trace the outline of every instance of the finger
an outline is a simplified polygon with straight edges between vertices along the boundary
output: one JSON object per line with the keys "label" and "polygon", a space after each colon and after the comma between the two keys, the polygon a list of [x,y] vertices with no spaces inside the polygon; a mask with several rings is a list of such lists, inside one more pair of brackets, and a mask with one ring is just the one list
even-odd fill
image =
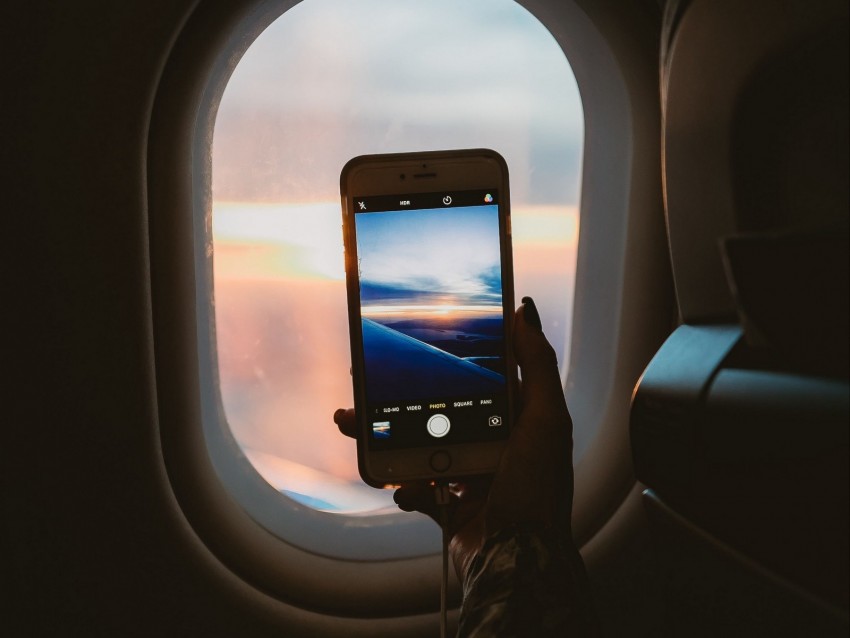
{"label": "finger", "polygon": [[450,486],[451,493],[456,496],[461,502],[466,501],[481,501],[486,500],[492,481],[492,476],[478,477],[466,479],[465,481],[453,483]]}
{"label": "finger", "polygon": [[532,299],[526,296],[516,314],[514,333],[516,359],[520,367],[522,378],[522,393],[523,403],[526,408],[536,405],[558,405],[564,402],[564,396],[556,354],[541,329],[536,307]]}
{"label": "finger", "polygon": [[434,489],[431,485],[421,483],[402,485],[394,492],[393,499],[401,510],[408,512],[416,511],[427,515],[438,524],[440,524],[439,515],[435,502]]}
{"label": "finger", "polygon": [[346,436],[353,438],[356,438],[356,421],[355,412],[353,408],[343,409],[341,408],[336,410],[333,416],[333,420],[337,425],[340,432]]}
{"label": "finger", "polygon": [[474,479],[468,482],[455,484],[452,487],[452,494],[458,498],[453,500],[450,523],[450,533],[452,537],[458,531],[464,528],[474,519],[480,516],[486,505],[488,499],[492,478]]}
{"label": "finger", "polygon": [[[450,499],[448,506],[449,536],[453,536],[473,519],[480,515],[486,501],[487,495],[485,487],[489,485],[488,481],[469,484],[453,484],[450,493]],[[407,512],[415,511],[426,515],[442,527],[440,507],[436,505],[434,486],[429,484],[418,483],[404,485],[396,490],[393,497],[400,509]]]}

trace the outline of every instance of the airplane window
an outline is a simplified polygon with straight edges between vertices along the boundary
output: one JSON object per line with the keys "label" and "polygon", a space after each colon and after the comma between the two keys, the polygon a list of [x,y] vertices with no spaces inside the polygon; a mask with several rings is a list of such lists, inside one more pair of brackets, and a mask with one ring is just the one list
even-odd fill
{"label": "airplane window", "polygon": [[339,435],[331,419],[335,408],[352,404],[338,183],[339,171],[347,160],[359,154],[489,146],[504,155],[510,168],[517,298],[529,294],[538,302],[546,333],[559,353],[564,379],[569,354],[579,217],[578,210],[584,128],[583,110],[573,72],[556,40],[529,12],[511,0],[404,2],[385,0],[305,0],[286,12],[258,37],[238,64],[221,99],[214,127],[212,165],[215,334],[222,405],[233,436],[257,472],[275,489],[314,509],[341,514],[395,512],[390,493],[371,489],[359,480],[354,443]]}

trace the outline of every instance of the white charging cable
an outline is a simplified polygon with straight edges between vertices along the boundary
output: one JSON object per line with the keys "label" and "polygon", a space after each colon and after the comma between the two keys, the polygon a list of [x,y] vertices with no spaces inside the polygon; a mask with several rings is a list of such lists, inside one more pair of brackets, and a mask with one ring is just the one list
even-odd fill
{"label": "white charging cable", "polygon": [[438,483],[435,487],[435,500],[439,513],[440,524],[442,532],[442,569],[440,603],[440,638],[446,638],[447,634],[447,612],[448,578],[449,548],[450,533],[449,530],[449,513],[450,493],[448,484],[444,483]]}

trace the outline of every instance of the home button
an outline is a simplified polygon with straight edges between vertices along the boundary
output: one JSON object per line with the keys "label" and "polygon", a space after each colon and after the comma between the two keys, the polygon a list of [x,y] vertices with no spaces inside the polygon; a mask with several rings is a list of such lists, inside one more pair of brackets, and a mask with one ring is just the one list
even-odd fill
{"label": "home button", "polygon": [[430,458],[430,465],[433,470],[440,473],[447,471],[451,465],[451,458],[448,452],[444,451],[436,451]]}

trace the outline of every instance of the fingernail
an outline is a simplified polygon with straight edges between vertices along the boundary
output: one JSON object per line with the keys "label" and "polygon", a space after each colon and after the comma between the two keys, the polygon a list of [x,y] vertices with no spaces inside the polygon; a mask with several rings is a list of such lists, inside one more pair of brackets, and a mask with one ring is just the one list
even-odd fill
{"label": "fingernail", "polygon": [[526,296],[522,298],[522,302],[524,305],[524,319],[531,325],[542,331],[542,323],[535,303],[531,297]]}

